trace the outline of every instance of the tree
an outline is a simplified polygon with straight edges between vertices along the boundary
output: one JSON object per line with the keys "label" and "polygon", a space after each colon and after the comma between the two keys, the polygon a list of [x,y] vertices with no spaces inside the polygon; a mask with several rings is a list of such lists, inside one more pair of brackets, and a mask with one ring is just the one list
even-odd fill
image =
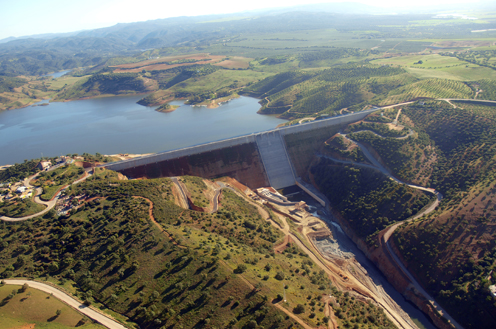
{"label": "tree", "polygon": [[247,266],[244,264],[240,264],[234,271],[234,273],[239,274],[240,274],[246,271],[247,270]]}
{"label": "tree", "polygon": [[293,309],[293,313],[296,314],[301,314],[305,312],[305,308],[304,305],[300,304],[299,304]]}
{"label": "tree", "polygon": [[59,266],[57,262],[52,262],[49,266],[48,268],[50,272],[55,272],[59,270]]}
{"label": "tree", "polygon": [[110,302],[113,303],[117,301],[118,300],[118,296],[114,294],[113,293],[110,297]]}
{"label": "tree", "polygon": [[56,314],[57,317],[61,315],[62,311],[63,310],[57,309]]}

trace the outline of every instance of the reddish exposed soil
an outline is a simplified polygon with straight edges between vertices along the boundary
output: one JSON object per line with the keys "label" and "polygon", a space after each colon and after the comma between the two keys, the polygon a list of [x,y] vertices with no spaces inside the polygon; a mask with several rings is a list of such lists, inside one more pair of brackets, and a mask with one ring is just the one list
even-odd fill
{"label": "reddish exposed soil", "polygon": [[278,245],[274,247],[274,251],[277,253],[282,254],[284,250],[288,248],[288,247],[293,241],[289,235],[286,235],[282,244]]}
{"label": "reddish exposed soil", "polygon": [[[189,66],[199,64],[212,64],[222,60],[225,56],[217,56],[219,55],[212,56],[205,54],[193,54],[195,55],[180,56],[170,57],[166,57],[134,63],[117,65],[112,67],[116,68],[113,73],[135,73],[140,72],[144,69],[148,71],[159,70],[164,70],[176,67],[183,66]],[[167,64],[162,62],[171,62],[176,61],[181,59],[198,60],[195,62],[189,63]]]}
{"label": "reddish exposed soil", "polygon": [[143,199],[149,202],[150,205],[149,210],[149,215],[150,219],[159,230],[165,234],[169,238],[172,243],[180,248],[186,248],[178,243],[160,224],[156,221],[153,215],[153,202],[147,198],[146,198],[139,196],[133,196],[133,198],[139,199]]}
{"label": "reddish exposed soil", "polygon": [[242,68],[243,69],[247,69],[249,66],[249,61],[246,60],[246,58],[238,58],[234,57],[234,58],[227,60],[225,60],[219,63],[214,64],[214,65],[232,69]]}

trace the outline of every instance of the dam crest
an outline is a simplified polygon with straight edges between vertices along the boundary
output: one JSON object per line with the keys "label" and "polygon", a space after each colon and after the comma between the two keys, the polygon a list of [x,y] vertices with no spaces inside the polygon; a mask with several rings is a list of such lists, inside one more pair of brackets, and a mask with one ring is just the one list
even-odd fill
{"label": "dam crest", "polygon": [[339,131],[344,125],[361,120],[371,113],[379,109],[378,108],[299,124],[203,144],[175,150],[161,152],[141,157],[105,164],[100,166],[112,170],[117,171],[131,178],[137,178],[141,177],[152,178],[191,175],[210,179],[223,176],[229,176],[251,188],[270,186],[279,189],[294,185],[301,186],[301,176],[305,174],[313,156],[323,142]]}

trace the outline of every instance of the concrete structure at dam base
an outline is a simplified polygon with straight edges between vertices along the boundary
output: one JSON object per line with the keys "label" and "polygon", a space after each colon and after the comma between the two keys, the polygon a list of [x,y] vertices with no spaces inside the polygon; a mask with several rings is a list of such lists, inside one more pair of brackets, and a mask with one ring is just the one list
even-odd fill
{"label": "concrete structure at dam base", "polygon": [[[272,130],[170,151],[162,152],[137,158],[102,165],[102,167],[119,172],[131,178],[138,178],[143,177],[150,178],[167,177],[187,175],[198,176],[209,179],[225,176],[234,178],[252,189],[269,186],[278,189],[294,185],[303,185],[297,183],[301,159],[297,158],[296,152],[288,148],[287,141],[290,136],[301,137],[302,141],[307,140],[316,140],[312,145],[319,145],[337,131],[336,129],[353,122],[361,120],[371,113],[380,109],[374,109],[291,126],[277,128]],[[313,154],[314,150],[308,150],[307,155]],[[300,145],[300,147],[307,148],[311,146]]]}

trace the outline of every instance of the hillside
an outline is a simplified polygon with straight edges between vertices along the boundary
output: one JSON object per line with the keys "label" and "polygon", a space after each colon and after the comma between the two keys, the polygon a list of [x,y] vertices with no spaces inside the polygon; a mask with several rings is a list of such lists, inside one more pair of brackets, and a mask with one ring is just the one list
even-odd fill
{"label": "hillside", "polygon": [[[250,327],[261,326],[274,328],[295,326],[294,317],[298,317],[313,327],[322,325],[330,319],[324,313],[323,293],[329,286],[330,280],[303,251],[291,243],[284,253],[275,253],[273,248],[281,243],[282,232],[261,217],[256,208],[228,188],[222,190],[221,207],[216,214],[186,209],[176,205],[178,196],[176,188],[169,178],[150,180],[119,180],[114,172],[99,170],[97,174],[70,189],[69,196],[76,196],[80,203],[64,217],[58,217],[53,213],[24,222],[5,225],[0,229],[2,278],[25,277],[44,279],[61,285],[87,303],[124,315],[130,327],[137,323],[141,328],[160,328],[164,326],[202,327],[223,326]],[[358,321],[355,310],[362,312],[359,320],[374,328],[394,326],[374,305],[357,301],[333,287],[333,294],[342,306],[337,322],[346,323],[350,320]],[[192,202],[199,205],[208,201],[212,182],[186,176],[183,181]],[[283,284],[290,300],[286,303],[273,304],[280,301]],[[281,311],[281,306],[287,309],[291,317]]]}
{"label": "hillside", "polygon": [[349,166],[337,164],[324,158],[311,168],[314,180],[322,193],[328,197],[335,210],[339,212],[359,237],[368,241],[372,241],[371,236],[397,221],[402,221],[415,214],[428,204],[430,198],[424,193],[391,181],[384,175],[372,169]]}
{"label": "hillside", "polygon": [[57,95],[57,99],[67,100],[78,99],[86,97],[93,97],[103,95],[114,95],[140,93],[154,90],[155,86],[154,82],[140,76],[140,75],[131,73],[117,74],[108,73],[106,74],[95,74],[84,80],[78,82]]}
{"label": "hillside", "polygon": [[[445,196],[437,210],[411,223],[401,225],[392,237],[404,261],[422,284],[450,314],[466,328],[490,328],[496,325],[496,307],[489,286],[496,283],[493,272],[495,261],[494,257],[495,211],[493,204],[495,196],[494,176],[496,144],[494,116],[494,107],[462,102],[423,101],[404,106],[399,116],[399,123],[415,131],[414,135],[405,139],[385,138],[369,132],[361,132],[348,135],[352,139],[364,144],[397,178],[434,188]],[[378,195],[379,201],[367,203],[367,198],[375,197],[373,193],[361,196],[361,190],[377,186],[363,177],[365,170],[327,164],[327,170],[322,162],[313,170],[317,175],[315,180],[327,193],[334,206],[350,224],[358,235],[365,236],[363,230],[372,224],[384,225],[380,218],[370,218],[381,205],[380,197],[389,194],[386,190]],[[382,216],[396,209],[390,205],[404,205],[413,214],[423,206],[420,202],[413,208],[402,200],[397,203],[392,198],[388,208],[376,212]],[[352,191],[347,198],[342,188],[332,184],[328,188],[322,178],[330,175],[334,183],[362,175],[360,180],[353,180],[338,186],[346,186],[345,191]],[[393,213],[391,218],[404,219],[408,216]],[[363,222],[355,228],[357,217]],[[355,214],[365,207],[367,212]],[[374,236],[368,242],[373,245]],[[364,123],[357,125],[364,129]],[[385,112],[385,116],[392,117]]]}
{"label": "hillside", "polygon": [[418,278],[454,315],[458,315],[463,324],[469,328],[491,327],[496,324],[494,298],[489,291],[488,287],[496,282],[492,276],[494,264],[494,231],[495,213],[492,204],[494,200],[494,158],[495,150],[493,108],[483,110],[479,108],[436,109],[432,107],[418,108],[413,107],[405,112],[416,126],[426,132],[435,143],[441,154],[432,178],[432,185],[444,193],[445,198],[440,209],[422,221],[403,227],[395,237],[395,241],[409,267],[416,273]]}

